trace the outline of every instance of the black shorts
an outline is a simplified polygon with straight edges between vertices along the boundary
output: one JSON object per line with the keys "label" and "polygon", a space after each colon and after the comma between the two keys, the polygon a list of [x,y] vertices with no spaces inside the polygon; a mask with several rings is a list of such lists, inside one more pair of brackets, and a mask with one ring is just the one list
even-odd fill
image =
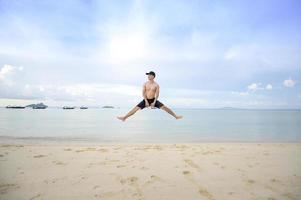
{"label": "black shorts", "polygon": [[[145,100],[143,99],[137,106],[141,108],[141,109],[145,108]],[[155,107],[160,108],[163,106],[164,106],[164,104],[157,100],[156,99]],[[155,98],[151,99],[147,99],[147,100],[149,103],[149,105],[154,102]]]}

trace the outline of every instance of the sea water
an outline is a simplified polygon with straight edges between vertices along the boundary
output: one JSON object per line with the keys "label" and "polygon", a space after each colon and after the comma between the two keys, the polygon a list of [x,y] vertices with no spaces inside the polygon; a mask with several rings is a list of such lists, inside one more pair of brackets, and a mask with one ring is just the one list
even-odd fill
{"label": "sea water", "polygon": [[5,136],[23,138],[51,138],[78,139],[108,142],[203,142],[211,141],[216,142],[228,141],[265,142],[301,142],[301,110],[258,110],[236,109],[173,109],[177,114],[183,115],[184,119],[176,120],[165,112],[159,109],[152,109],[148,108],[141,110],[124,122],[120,121],[116,117],[127,113],[130,109],[109,109],[97,108],[65,110],[61,108],[33,109],[29,108],[23,109],[12,109],[0,108],[0,136]]}

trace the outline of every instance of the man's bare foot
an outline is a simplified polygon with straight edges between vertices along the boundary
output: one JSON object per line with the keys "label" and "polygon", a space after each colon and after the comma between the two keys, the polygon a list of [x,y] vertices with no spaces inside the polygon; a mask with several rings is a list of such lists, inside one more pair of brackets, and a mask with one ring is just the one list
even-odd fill
{"label": "man's bare foot", "polygon": [[183,118],[183,116],[177,116],[174,118],[179,119]]}
{"label": "man's bare foot", "polygon": [[127,119],[124,117],[116,117],[120,120],[125,121]]}

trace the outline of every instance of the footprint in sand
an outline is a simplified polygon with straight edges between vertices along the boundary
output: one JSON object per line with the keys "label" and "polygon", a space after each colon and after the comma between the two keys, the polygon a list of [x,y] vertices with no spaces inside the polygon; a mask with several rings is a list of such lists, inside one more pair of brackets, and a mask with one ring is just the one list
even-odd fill
{"label": "footprint in sand", "polygon": [[164,149],[163,148],[161,145],[148,145],[150,146],[140,147],[135,147],[134,150],[141,150],[145,151],[150,150],[156,150],[160,151]]}
{"label": "footprint in sand", "polygon": [[113,174],[112,175],[116,176],[117,181],[118,181],[123,185],[128,186],[134,190],[132,194],[132,196],[136,198],[141,199],[143,195],[142,194],[142,189],[140,185],[139,184],[139,178],[135,176],[126,177],[126,178],[123,177],[119,175]]}
{"label": "footprint in sand", "polygon": [[192,173],[189,171],[183,171],[182,173],[185,175]]}
{"label": "footprint in sand", "polygon": [[288,192],[286,192],[282,194],[284,196],[289,199],[294,200],[300,199],[293,194]]}
{"label": "footprint in sand", "polygon": [[123,184],[131,184],[129,185],[137,183],[138,179],[138,177],[132,176],[134,177],[130,177],[124,178],[119,175],[117,175],[117,181],[118,179],[120,183]]}
{"label": "footprint in sand", "polygon": [[103,152],[104,153],[110,151],[108,149],[102,148],[97,150],[97,151]]}
{"label": "footprint in sand", "polygon": [[120,175],[113,173],[110,175],[116,176],[116,180],[120,182],[124,187],[128,186],[129,188],[130,189],[126,191],[131,191],[132,189],[132,197],[136,199],[140,199],[143,198],[143,189],[150,186],[157,182],[165,183],[165,180],[158,176],[153,174],[149,178],[145,183],[141,184],[142,179],[141,181],[138,177],[134,176],[127,177],[123,177]]}
{"label": "footprint in sand", "polygon": [[102,149],[100,150],[94,147],[86,147],[88,148],[84,148],[76,150],[75,151],[75,152],[80,153],[81,152],[94,151],[102,151]]}
{"label": "footprint in sand", "polygon": [[[286,192],[282,193],[279,189],[275,189],[277,188],[270,186],[272,185],[266,185],[264,186],[267,190],[268,189],[280,195],[285,197],[285,199],[289,199],[294,200],[300,199],[298,198],[293,194],[288,192]],[[275,180],[271,179],[272,182],[275,182],[273,181]],[[274,181],[278,181],[280,180],[276,180]],[[269,197],[272,198],[274,197]]]}
{"label": "footprint in sand", "polygon": [[277,183],[281,184],[281,181],[279,179],[273,178],[269,180],[273,183]]}
{"label": "footprint in sand", "polygon": [[100,187],[99,185],[96,185],[92,188],[95,189],[96,189]]}
{"label": "footprint in sand", "polygon": [[[138,177],[132,176],[134,177],[130,177],[124,178],[122,176],[118,175],[117,174],[117,179],[122,185],[130,187],[127,191],[129,192],[130,191],[133,189],[131,196],[138,199],[140,199],[143,197],[143,193],[142,191],[143,189],[152,185],[157,182],[164,182],[165,184],[165,181],[161,178],[159,176],[153,175],[150,176],[150,180],[148,180],[143,184],[141,185],[138,183],[142,181],[139,181]],[[115,175],[116,177],[116,174],[112,174],[110,175]]]}
{"label": "footprint in sand", "polygon": [[256,182],[255,181],[251,179],[249,179],[247,180],[246,181],[248,185],[252,185]]}
{"label": "footprint in sand", "polygon": [[30,198],[30,200],[33,200],[38,198],[42,196],[42,194],[40,193]]}
{"label": "footprint in sand", "polygon": [[78,180],[75,182],[71,184],[74,185],[81,183],[84,179],[86,179],[88,178],[82,175],[81,175],[77,176],[77,178]]}
{"label": "footprint in sand", "polygon": [[201,153],[203,154],[201,155],[205,155],[214,154],[214,152],[210,151],[206,151]]}
{"label": "footprint in sand", "polygon": [[32,157],[37,158],[45,157],[45,155],[36,155]]}
{"label": "footprint in sand", "polygon": [[124,199],[124,198],[126,195],[125,191],[122,189],[123,190],[113,191],[106,192],[99,194],[95,194],[94,197],[97,198],[103,199],[104,198],[118,197],[118,199]]}
{"label": "footprint in sand", "polygon": [[87,168],[91,168],[94,164],[95,166],[95,163],[88,163]]}
{"label": "footprint in sand", "polygon": [[136,184],[138,180],[138,177],[130,177],[126,179],[128,183],[132,184]]}
{"label": "footprint in sand", "polygon": [[228,192],[228,195],[233,195],[235,193],[233,192]]}
{"label": "footprint in sand", "polygon": [[20,171],[17,173],[21,174],[24,174],[24,171]]}
{"label": "footprint in sand", "polygon": [[206,189],[202,188],[200,188],[198,192],[200,193],[198,194],[202,194],[201,195],[206,197],[210,200],[213,200],[214,199],[211,193],[209,193]]}
{"label": "footprint in sand", "polygon": [[21,187],[17,184],[0,184],[0,194],[4,194],[12,190],[15,190]]}
{"label": "footprint in sand", "polygon": [[144,166],[143,166],[139,169],[144,170],[148,170],[150,168],[148,168]]}
{"label": "footprint in sand", "polygon": [[51,162],[57,165],[65,165],[68,164],[60,161],[59,161],[53,161]]}
{"label": "footprint in sand", "polygon": [[120,168],[126,167],[126,165],[118,165],[115,167]]}
{"label": "footprint in sand", "polygon": [[155,175],[151,175],[150,178],[150,180],[146,181],[143,185],[143,187],[146,187],[155,183],[156,182],[163,182],[161,183],[165,182],[163,179],[158,176]]}
{"label": "footprint in sand", "polygon": [[186,163],[191,167],[199,171],[202,169],[198,166],[200,165],[198,165],[191,160],[189,159],[184,159],[185,163]]}
{"label": "footprint in sand", "polygon": [[204,187],[199,184],[194,178],[192,172],[188,171],[184,171],[182,172],[183,174],[188,180],[189,181],[198,189],[198,194],[199,194],[204,197],[205,197],[210,200],[214,200],[214,198],[212,194]]}

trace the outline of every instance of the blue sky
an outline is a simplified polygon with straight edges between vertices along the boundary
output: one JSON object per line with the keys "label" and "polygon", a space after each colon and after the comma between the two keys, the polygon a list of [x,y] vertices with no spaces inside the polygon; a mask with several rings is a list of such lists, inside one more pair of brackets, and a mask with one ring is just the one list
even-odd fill
{"label": "blue sky", "polygon": [[0,106],[11,104],[25,104],[43,102],[51,106],[76,105],[102,106],[107,104],[123,107],[132,107],[142,99],[141,93],[142,85],[146,80],[145,72],[152,70],[157,73],[156,79],[161,87],[159,100],[171,107],[198,108],[214,108],[228,106],[246,108],[301,108],[301,30],[300,1],[285,0],[245,1],[128,1],[70,1],[10,1],[0,0]]}

